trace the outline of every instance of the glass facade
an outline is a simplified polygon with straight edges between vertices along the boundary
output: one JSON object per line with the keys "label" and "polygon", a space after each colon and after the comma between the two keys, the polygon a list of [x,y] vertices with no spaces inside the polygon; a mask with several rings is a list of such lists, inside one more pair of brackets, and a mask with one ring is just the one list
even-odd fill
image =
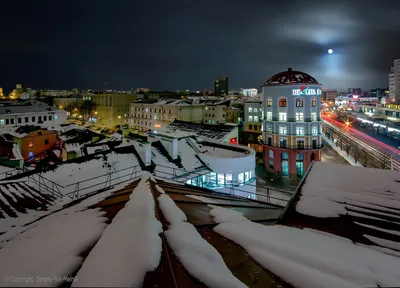
{"label": "glass facade", "polygon": [[245,185],[252,181],[254,176],[254,171],[250,171],[237,174],[237,180],[234,179],[235,174],[227,174],[210,172],[210,173],[196,177],[186,181],[186,183],[190,185],[202,187],[210,189],[215,189],[228,187],[235,186],[240,186]]}

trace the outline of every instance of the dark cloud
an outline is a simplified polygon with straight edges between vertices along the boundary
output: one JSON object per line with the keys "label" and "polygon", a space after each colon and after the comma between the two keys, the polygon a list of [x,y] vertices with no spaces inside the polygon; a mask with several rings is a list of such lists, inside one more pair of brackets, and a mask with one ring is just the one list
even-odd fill
{"label": "dark cloud", "polygon": [[[148,1],[119,0],[115,1],[78,0],[62,1],[15,1],[0,3],[3,19],[0,29],[1,40],[0,57],[3,67],[0,73],[0,86],[8,88],[18,83],[35,87],[70,88],[105,87],[126,88],[148,86],[156,89],[169,88],[196,89],[211,88],[213,79],[222,74],[230,76],[232,88],[249,87],[259,87],[267,78],[289,66],[310,73],[327,87],[345,88],[350,87],[387,87],[387,74],[393,59],[400,56],[400,20],[400,0],[371,1],[353,0],[320,1],[302,0],[280,1],[253,0],[243,1],[236,0],[202,1],[193,2],[181,0],[171,2],[158,0]],[[329,48],[335,50],[333,55],[326,55]]]}

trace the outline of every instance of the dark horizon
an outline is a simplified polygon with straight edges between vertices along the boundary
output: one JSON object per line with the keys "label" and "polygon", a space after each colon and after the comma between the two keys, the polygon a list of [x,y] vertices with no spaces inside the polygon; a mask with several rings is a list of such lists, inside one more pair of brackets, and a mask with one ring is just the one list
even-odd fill
{"label": "dark horizon", "polygon": [[[209,0],[194,4],[179,0],[173,4],[160,1],[148,3],[134,3],[128,0],[120,0],[116,2],[87,0],[83,1],[72,0],[62,3],[46,0],[33,2],[18,0],[9,3],[0,3],[4,23],[1,27],[2,44],[0,51],[3,67],[0,73],[0,85],[6,93],[19,84],[26,88],[71,89],[126,89],[142,87],[157,90],[211,90],[214,79],[226,74],[230,80],[230,89],[249,88],[259,88],[269,77],[290,67],[308,73],[322,83],[324,88],[334,88],[347,91],[347,88],[358,87],[365,89],[388,88],[388,75],[394,59],[400,57],[400,22],[397,17],[400,13],[400,1],[392,0],[366,2],[359,0],[350,1],[339,0],[334,3],[308,0],[286,2],[251,0],[247,2],[222,0],[215,3]],[[331,48],[335,51],[331,56],[326,52]]]}

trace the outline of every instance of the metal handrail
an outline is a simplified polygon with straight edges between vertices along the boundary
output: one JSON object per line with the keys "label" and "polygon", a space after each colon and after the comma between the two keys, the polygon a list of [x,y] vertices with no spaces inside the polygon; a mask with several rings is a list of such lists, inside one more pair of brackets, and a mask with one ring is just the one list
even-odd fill
{"label": "metal handrail", "polygon": [[310,172],[315,162],[314,160],[313,160],[307,170],[300,182],[288,203],[281,213],[278,221],[281,221],[283,217],[287,212],[294,202],[299,193],[300,193],[301,189],[305,182],[305,180]]}

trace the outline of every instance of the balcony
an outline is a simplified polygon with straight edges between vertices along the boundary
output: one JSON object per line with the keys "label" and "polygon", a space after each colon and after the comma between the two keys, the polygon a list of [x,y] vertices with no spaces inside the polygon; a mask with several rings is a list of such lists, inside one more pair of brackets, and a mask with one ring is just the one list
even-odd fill
{"label": "balcony", "polygon": [[262,140],[260,140],[259,143],[265,146],[277,148],[283,149],[296,150],[318,150],[324,148],[324,143],[323,143],[320,145],[304,145],[299,146],[295,145],[282,145],[276,146],[278,145],[272,145],[271,143],[267,143]]}

